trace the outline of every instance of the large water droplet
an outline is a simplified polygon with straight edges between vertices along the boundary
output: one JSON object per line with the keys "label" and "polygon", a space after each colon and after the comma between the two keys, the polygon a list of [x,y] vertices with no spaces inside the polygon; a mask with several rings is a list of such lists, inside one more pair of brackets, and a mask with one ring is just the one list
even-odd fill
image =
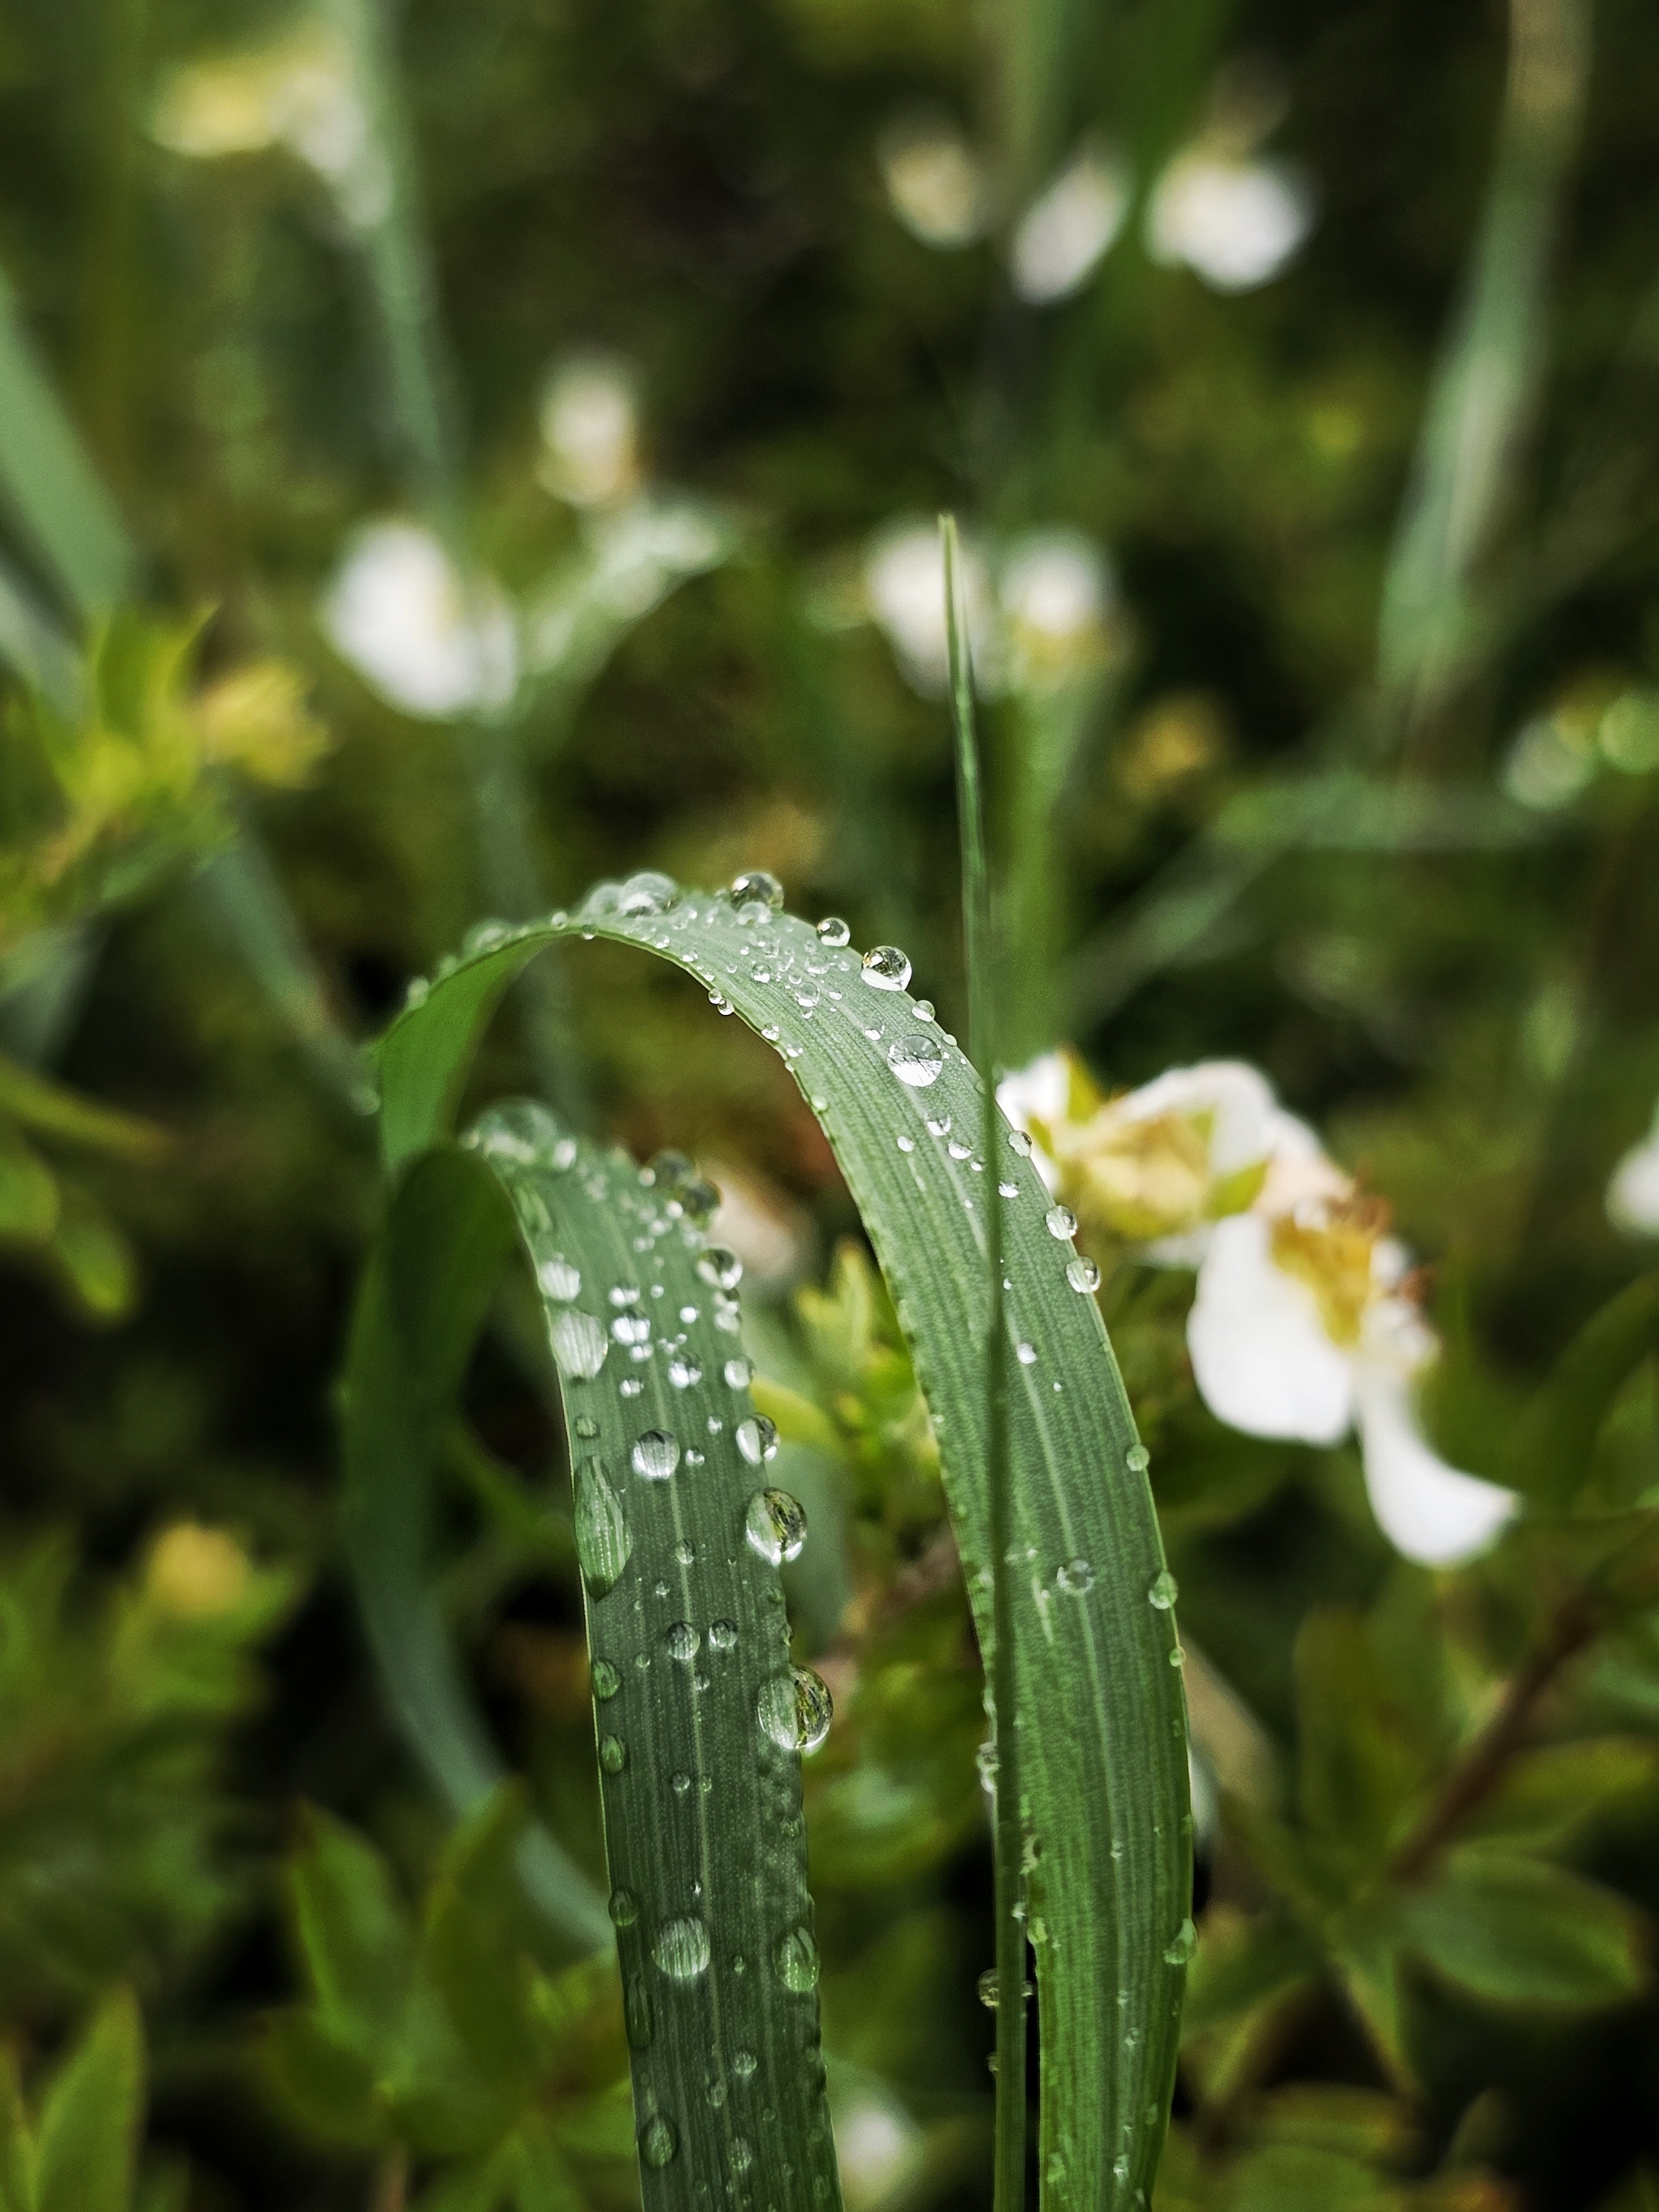
{"label": "large water droplet", "polygon": [[745,1533],[750,1547],[773,1566],[798,1558],[804,1546],[807,1532],[806,1514],[799,1502],[789,1493],[779,1488],[766,1488],[752,1496],[745,1516]]}
{"label": "large water droplet", "polygon": [[902,991],[911,978],[911,963],[902,949],[892,945],[878,945],[864,955],[861,969],[862,981],[872,988],[885,991]]}
{"label": "large water droplet", "polygon": [[745,1389],[753,1379],[753,1368],[749,1360],[743,1357],[734,1357],[726,1362],[722,1370],[724,1379],[728,1387],[735,1390]]}
{"label": "large water droplet", "polygon": [[716,1245],[708,1247],[698,1255],[696,1264],[697,1274],[711,1286],[726,1292],[734,1291],[742,1278],[743,1267],[741,1261],[727,1248]]}
{"label": "large water droplet", "polygon": [[757,1698],[757,1717],[763,1731],[781,1749],[809,1752],[817,1747],[826,1738],[834,1713],[830,1690],[812,1670],[797,1667],[769,1677],[762,1686]]}
{"label": "large water droplet", "polygon": [[890,1066],[899,1080],[910,1088],[927,1088],[936,1080],[944,1065],[944,1048],[938,1040],[924,1032],[914,1031],[902,1035],[890,1046],[887,1056]]}
{"label": "large water droplet", "polygon": [[1095,1571],[1090,1560],[1079,1557],[1063,1564],[1055,1572],[1056,1585],[1063,1591],[1075,1595],[1084,1595],[1092,1589],[1096,1579]]}
{"label": "large water droplet", "polygon": [[652,1323],[649,1316],[642,1313],[623,1312],[617,1316],[611,1324],[611,1334],[617,1343],[630,1347],[642,1345],[649,1340],[652,1334]]}
{"label": "large water droplet", "polygon": [[550,1316],[548,1334],[555,1358],[562,1374],[571,1380],[588,1380],[599,1374],[610,1348],[603,1326],[593,1316],[572,1309],[565,1309]]}
{"label": "large water droplet", "polygon": [[782,907],[784,896],[783,885],[775,875],[767,871],[754,869],[741,872],[733,878],[730,886],[730,896],[738,904],[757,900],[768,908],[775,911]]}
{"label": "large water droplet", "polygon": [[758,1466],[775,1457],[779,1447],[775,1425],[766,1416],[751,1416],[740,1424],[735,1432],[735,1437],[740,1454],[750,1465]]}
{"label": "large water droplet", "polygon": [[1144,1443],[1137,1443],[1129,1448],[1126,1453],[1126,1465],[1132,1472],[1145,1473],[1150,1466],[1150,1452]]}
{"label": "large water droplet", "polygon": [[1032,1139],[1024,1130],[1018,1128],[1010,1128],[1007,1139],[1010,1149],[1021,1157],[1030,1158],[1033,1149]]}
{"label": "large water droplet", "polygon": [[1028,1341],[1022,1340],[1016,1346],[1016,1358],[1020,1364],[1029,1367],[1036,1363],[1039,1355],[1034,1345]]}
{"label": "large water droplet", "polygon": [[532,1100],[517,1099],[506,1101],[490,1109],[480,1120],[476,1129],[480,1147],[489,1158],[516,1165],[528,1165],[550,1160],[560,1141],[561,1126],[549,1109]]}
{"label": "large water droplet", "polygon": [[744,2048],[735,2052],[732,2061],[732,2071],[738,2079],[746,2081],[752,2079],[757,2069],[757,2059],[753,2052]]}
{"label": "large water droplet", "polygon": [[1071,1209],[1062,1204],[1057,1203],[1045,1213],[1045,1225],[1051,1235],[1059,1240],[1069,1239],[1076,1233],[1077,1219]]}
{"label": "large water droplet", "polygon": [[1148,1601],[1155,1610],[1165,1612],[1173,1609],[1178,1596],[1178,1584],[1172,1572],[1166,1567],[1160,1571],[1149,1585],[1147,1593]]}
{"label": "large water droplet", "polygon": [[753,2164],[753,2149],[746,2138],[738,2136],[732,2138],[730,2147],[730,2163],[734,2172],[740,2173],[747,2172]]}
{"label": "large water droplet", "polygon": [[670,1359],[667,1368],[667,1376],[672,1386],[679,1389],[684,1389],[694,1386],[702,1380],[702,1370],[696,1361],[681,1355],[677,1355]]}
{"label": "large water droplet", "polygon": [[562,1254],[556,1253],[540,1261],[536,1268],[538,1285],[544,1296],[557,1302],[568,1304],[580,1295],[581,1279],[579,1269]]}
{"label": "large water droplet", "polygon": [[817,1984],[821,1964],[817,1947],[810,1931],[802,1925],[787,1931],[775,1948],[774,1961],[777,1975],[785,1988],[796,1994],[809,1994]]}
{"label": "large water droplet", "polygon": [[698,1631],[689,1623],[682,1621],[672,1625],[665,1634],[664,1643],[670,1657],[681,1663],[688,1664],[696,1656],[701,1641]]}
{"label": "large water droplet", "polygon": [[634,917],[666,913],[679,902],[681,894],[678,885],[668,876],[647,870],[631,876],[622,885],[617,899],[616,911],[623,915]]}
{"label": "large water droplet", "polygon": [[1099,1287],[1100,1270],[1093,1259],[1079,1256],[1068,1262],[1066,1270],[1066,1279],[1073,1289],[1082,1293],[1091,1293]]}
{"label": "large water droplet", "polygon": [[605,1597],[620,1577],[632,1552],[632,1534],[623,1502],[610,1482],[602,1462],[594,1457],[582,1462],[576,1470],[574,1524],[579,1560],[590,1589],[596,1599]]}
{"label": "large water droplet", "polygon": [[680,1462],[681,1448],[677,1438],[665,1431],[652,1430],[644,1433],[633,1446],[629,1458],[635,1471],[645,1480],[666,1480],[673,1474]]}
{"label": "large water droplet", "polygon": [[837,949],[847,945],[850,938],[850,930],[846,921],[841,916],[825,916],[817,926],[817,935],[825,945]]}
{"label": "large water droplet", "polygon": [[608,1901],[610,1917],[616,1927],[625,1928],[633,1925],[638,1917],[638,1901],[633,1892],[623,1887],[617,1887],[611,1893]]}
{"label": "large water droplet", "polygon": [[712,1650],[723,1653],[728,1652],[735,1648],[738,1640],[738,1631],[736,1625],[729,1620],[719,1619],[711,1625],[708,1633],[708,1642]]}
{"label": "large water droplet", "polygon": [[1190,1917],[1185,1918],[1164,1951],[1165,1963],[1174,1966],[1184,1966],[1190,1960],[1196,1948],[1197,1933],[1194,1921]]}
{"label": "large water droplet", "polygon": [[665,2115],[659,2113],[647,2124],[639,2138],[639,2148],[641,2162],[648,2170],[659,2171],[666,2167],[674,2158],[678,2146],[678,2134],[673,2124]]}
{"label": "large water droplet", "polygon": [[710,1957],[710,1943],[707,1926],[701,1918],[688,1917],[669,1920],[660,1926],[653,1946],[653,1956],[659,1968],[672,1980],[685,1984],[696,1979],[707,1970]]}
{"label": "large water droplet", "polygon": [[601,1702],[608,1701],[617,1694],[621,1686],[621,1678],[617,1668],[608,1659],[599,1657],[593,1660],[591,1670],[591,1685],[595,1699]]}
{"label": "large water droplet", "polygon": [[611,1734],[601,1738],[599,1747],[599,1755],[601,1766],[606,1773],[615,1776],[622,1772],[627,1765],[628,1755],[626,1743],[620,1738]]}

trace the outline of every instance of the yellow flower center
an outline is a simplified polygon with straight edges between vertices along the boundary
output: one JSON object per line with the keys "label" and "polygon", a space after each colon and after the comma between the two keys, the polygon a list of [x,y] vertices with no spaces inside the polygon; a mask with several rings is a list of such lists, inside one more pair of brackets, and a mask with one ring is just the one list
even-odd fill
{"label": "yellow flower center", "polygon": [[1335,1344],[1348,1347],[1358,1343],[1365,1310],[1374,1293],[1373,1253],[1389,1225],[1389,1213],[1384,1200],[1356,1191],[1344,1199],[1325,1200],[1276,1218],[1272,1228],[1271,1250],[1277,1265],[1312,1290],[1326,1330]]}

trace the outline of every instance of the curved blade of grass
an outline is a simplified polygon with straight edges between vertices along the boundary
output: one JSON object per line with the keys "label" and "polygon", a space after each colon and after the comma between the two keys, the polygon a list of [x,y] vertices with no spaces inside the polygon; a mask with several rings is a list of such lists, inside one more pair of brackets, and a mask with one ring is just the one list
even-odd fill
{"label": "curved blade of grass", "polygon": [[[1029,1929],[1037,1958],[1043,2082],[1040,2166],[1045,2203],[1128,2208],[1151,2187],[1169,2107],[1185,1954],[1191,1944],[1185,1719],[1159,1536],[1132,1419],[1096,1303],[1072,1286],[1070,1248],[1047,1228],[1048,1193],[1010,1134],[994,1159],[975,1152],[984,1096],[968,1060],[900,991],[872,988],[855,954],[824,945],[809,926],[753,901],[686,895],[654,876],[597,888],[578,912],[515,930],[499,927],[424,987],[380,1042],[383,1146],[394,1170],[444,1135],[477,1036],[507,983],[544,943],[572,935],[599,935],[667,956],[777,1045],[832,1143],[891,1286],[940,1438],[945,1478],[983,1650],[992,1656],[984,1357],[986,1176],[1005,1184],[1009,1456],[1019,1560],[1017,1724],[1025,1756]],[[925,1085],[900,1080],[894,1053],[912,1075],[939,1064]]]}
{"label": "curved blade of grass", "polygon": [[755,1420],[726,1273],[672,1192],[623,1156],[578,1143],[538,1104],[515,1101],[492,1109],[466,1139],[476,1158],[444,1147],[419,1160],[402,1182],[361,1304],[349,1375],[347,1533],[372,1637],[410,1737],[458,1809],[483,1796],[501,1771],[461,1686],[434,1601],[428,1554],[434,1468],[470,1349],[516,1224],[541,1291],[570,1433],[612,1895],[609,1912],[544,1835],[523,1871],[569,1934],[591,1943],[617,1930],[647,2207],[688,2209],[750,2172],[771,2203],[830,2212],[839,2200],[821,2060],[797,1740],[798,1716],[823,1687],[792,1669],[778,1558],[768,1555],[764,1434]]}

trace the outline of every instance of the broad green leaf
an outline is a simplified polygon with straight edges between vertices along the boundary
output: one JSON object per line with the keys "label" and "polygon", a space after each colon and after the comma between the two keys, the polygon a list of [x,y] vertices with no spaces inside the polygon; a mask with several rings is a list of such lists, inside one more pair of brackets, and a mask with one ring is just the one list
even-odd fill
{"label": "broad green leaf", "polygon": [[55,2077],[41,2110],[36,2144],[35,2212],[129,2212],[143,2100],[143,2028],[131,1992],[119,1988],[103,2002],[82,2040]]}
{"label": "broad green leaf", "polygon": [[1300,1745],[1300,1794],[1306,1822],[1319,1836],[1361,1857],[1380,1854],[1419,1775],[1420,1761],[1387,1697],[1380,1667],[1364,1620],[1351,1612],[1333,1610],[1314,1612],[1301,1630],[1295,1650]]}
{"label": "broad green leaf", "polygon": [[1617,1801],[1651,1787],[1659,1774],[1659,1742],[1634,1736],[1607,1736],[1543,1747],[1524,1753],[1511,1762],[1494,1795],[1466,1823],[1467,1834],[1541,1845],[1559,1844],[1595,1820]]}
{"label": "broad green leaf", "polygon": [[33,2145],[24,2105],[15,2054],[9,2050],[0,2051],[0,2212],[34,2212],[33,2168]]}
{"label": "broad green leaf", "polygon": [[1323,1960],[1320,1948],[1301,1927],[1271,1914],[1249,1920],[1214,1908],[1207,1914],[1190,1974],[1182,2023],[1182,2034],[1201,2032],[1317,1973]]}
{"label": "broad green leaf", "polygon": [[295,1923],[324,2030],[368,2057],[381,2049],[395,2031],[406,1997],[414,1949],[414,1936],[389,1869],[377,1853],[350,1829],[316,1808],[309,1808],[301,1846],[292,1863],[289,1875]]}
{"label": "broad green leaf", "polygon": [[1007,1330],[1011,1346],[1010,1446],[1020,1558],[1021,1669],[1018,1702],[1035,1850],[1030,1923],[1048,1936],[1037,1953],[1044,2075],[1041,2167],[1047,2201],[1128,2205],[1152,2182],[1172,2081],[1190,1879],[1183,1710],[1161,1549],[1139,1449],[1115,1363],[1083,1267],[1047,1228],[1048,1193],[1012,1137],[1000,1159],[977,1156],[981,1096],[966,1058],[900,988],[872,988],[857,957],[760,901],[682,896],[660,877],[599,887],[578,914],[515,930],[489,925],[395,1024],[380,1047],[385,1157],[396,1171],[444,1136],[478,1035],[503,989],[542,945],[564,936],[601,935],[668,956],[778,1046],[834,1146],[891,1286],[939,1437],[945,1482],[982,1644],[990,1644],[981,1347],[986,1188],[991,1176],[1006,1187]]}
{"label": "broad green leaf", "polygon": [[514,1867],[527,1817],[520,1794],[509,1785],[453,1839],[428,1905],[423,1950],[428,1971],[458,2034],[483,2078],[504,2095],[529,2094],[538,2055],[532,2024],[526,1905]]}
{"label": "broad green leaf", "polygon": [[289,2109],[305,2130],[326,2142],[366,2149],[383,2143],[388,2137],[387,2110],[380,2091],[377,2071],[360,2049],[326,2032],[314,2011],[295,2008],[280,2012],[268,2023],[262,2043],[263,2063],[277,2100]]}
{"label": "broad green leaf", "polygon": [[1612,1893],[1544,1862],[1470,1849],[1455,1855],[1433,1885],[1403,1893],[1396,1905],[1401,1939],[1437,1973],[1476,1997],[1503,2005],[1586,2008],[1615,2002],[1636,1994],[1645,1984],[1642,1922],[1636,1911]]}
{"label": "broad green leaf", "polygon": [[1659,1346],[1659,1275],[1647,1275],[1630,1284],[1594,1315],[1564,1352],[1524,1417],[1514,1445],[1510,1480],[1543,1506],[1568,1508],[1591,1472],[1598,1433],[1615,1397],[1637,1365]]}

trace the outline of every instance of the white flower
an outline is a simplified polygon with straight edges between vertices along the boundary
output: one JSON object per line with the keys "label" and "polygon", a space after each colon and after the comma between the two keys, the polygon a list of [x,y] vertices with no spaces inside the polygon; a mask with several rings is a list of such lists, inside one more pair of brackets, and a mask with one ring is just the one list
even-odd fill
{"label": "white flower", "polygon": [[1128,206],[1129,184],[1121,165],[1097,147],[1084,147],[1031,205],[1015,228],[1010,248],[1011,275],[1016,293],[1030,304],[1055,303],[1078,292],[1116,238]]}
{"label": "white flower", "polygon": [[[888,639],[910,685],[926,696],[942,695],[949,680],[943,546],[936,524],[902,519],[886,526],[870,542],[864,564],[865,587],[870,612]],[[995,690],[998,678],[994,610],[985,562],[972,544],[963,544],[961,572],[975,678],[981,690]]]}
{"label": "white flower", "polygon": [[1032,1158],[1050,1191],[1058,1191],[1060,1176],[1060,1165],[1048,1151],[1045,1139],[1047,1128],[1065,1120],[1068,1111],[1071,1086],[1071,1062],[1067,1055],[1054,1050],[1028,1064],[1024,1069],[1004,1075],[997,1085],[997,1102],[1008,1123],[1033,1139]]}
{"label": "white flower", "polygon": [[1200,144],[1177,155],[1160,178],[1148,208],[1146,244],[1152,259],[1166,264],[1185,263],[1215,290],[1234,294],[1255,289],[1276,276],[1304,243],[1313,223],[1312,196],[1295,169],[1273,160],[1233,160]]}
{"label": "white flower", "polygon": [[579,507],[611,505],[634,491],[640,477],[635,378],[626,364],[606,355],[583,354],[565,359],[549,375],[539,409],[539,427],[546,449],[544,477],[558,495]]}
{"label": "white flower", "polygon": [[877,149],[884,181],[896,217],[920,242],[939,250],[960,249],[980,236],[985,226],[988,194],[981,165],[960,132],[943,117],[926,115],[901,118],[884,131]]}
{"label": "white flower", "polygon": [[837,2162],[849,2212],[869,2212],[895,2198],[915,2179],[927,2157],[924,2135],[897,2101],[878,2089],[860,2087],[844,2091],[832,2102],[832,2119]]}
{"label": "white flower", "polygon": [[435,719],[505,704],[516,687],[517,659],[514,612],[501,591],[487,579],[466,586],[436,538],[417,524],[383,520],[360,530],[327,593],[322,611],[323,625],[335,647],[382,696],[408,714]]}
{"label": "white flower", "polygon": [[733,526],[719,511],[690,496],[647,493],[620,505],[597,509],[588,524],[580,559],[561,570],[530,602],[525,615],[523,652],[526,668],[575,684],[592,678],[623,633],[659,605],[684,580],[716,567],[731,555],[737,541]]}
{"label": "white flower", "polygon": [[1052,690],[1101,656],[1107,618],[1115,590],[1110,568],[1100,549],[1083,533],[1065,528],[1033,532],[1012,543],[1003,560],[998,578],[999,595],[1007,626],[1011,680],[1023,689]]}
{"label": "white flower", "polygon": [[1629,1234],[1659,1237],[1659,1111],[1657,1108],[1648,1134],[1622,1156],[1609,1181],[1606,1195],[1606,1210],[1613,1226]]}

